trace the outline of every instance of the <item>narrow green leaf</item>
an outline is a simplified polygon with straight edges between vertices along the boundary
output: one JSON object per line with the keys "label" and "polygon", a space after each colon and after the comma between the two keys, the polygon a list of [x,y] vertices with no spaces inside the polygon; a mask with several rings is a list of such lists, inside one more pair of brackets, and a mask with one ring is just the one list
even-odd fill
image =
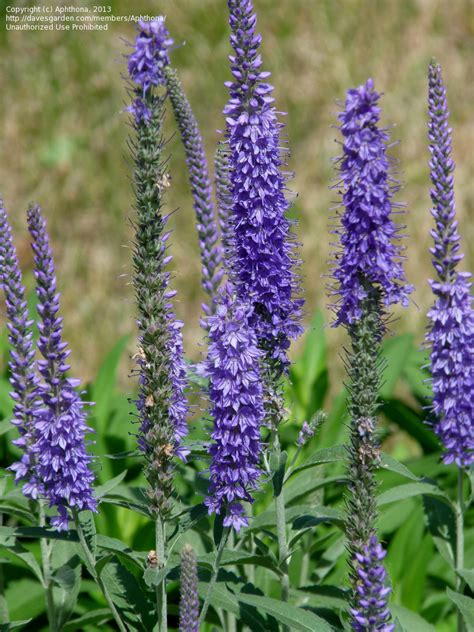
{"label": "narrow green leaf", "polygon": [[139,583],[136,577],[126,568],[121,563],[115,556],[102,570],[100,576],[110,593],[115,605],[123,617],[134,630],[152,630],[154,623],[152,613],[154,608]]}
{"label": "narrow green leaf", "polygon": [[120,474],[109,480],[105,483],[96,487],[95,490],[95,497],[99,500],[104,496],[109,493],[119,485],[127,475],[128,470],[123,470]]}
{"label": "narrow green leaf", "polygon": [[[233,551],[228,549],[224,549],[220,565],[221,567],[225,566],[248,565],[248,564],[269,569],[279,576],[281,575],[281,571],[273,562],[269,557],[262,555],[258,555],[243,551]],[[198,557],[198,565],[206,565],[211,568],[215,558],[213,553]]]}
{"label": "narrow green leaf", "polygon": [[345,461],[347,458],[347,448],[343,445],[338,445],[330,448],[323,448],[314,452],[312,456],[294,469],[291,473],[292,476],[306,469],[330,463]]}
{"label": "narrow green leaf", "polygon": [[471,598],[460,594],[448,588],[446,591],[449,598],[456,606],[461,613],[463,617],[468,632],[474,632],[474,600]]}
{"label": "narrow green leaf", "polygon": [[75,609],[80,588],[81,580],[81,565],[79,556],[76,553],[76,545],[60,541],[55,541],[53,549],[52,562],[55,569],[53,576],[53,580],[56,584],[53,588],[53,599],[55,607],[58,625],[60,629],[64,626]]}
{"label": "narrow green leaf", "polygon": [[415,496],[422,495],[427,495],[439,497],[444,502],[450,506],[451,506],[451,502],[448,496],[439,488],[435,485],[428,483],[410,483],[394,487],[384,492],[378,496],[378,505],[380,506]]}
{"label": "narrow green leaf", "polygon": [[315,632],[331,632],[332,628],[326,621],[310,611],[295,606],[289,603],[284,603],[279,600],[263,596],[244,593],[239,593],[234,596],[239,600],[249,605],[255,606],[259,610],[265,612],[273,617],[282,624],[289,626],[292,631]]}
{"label": "narrow green leaf", "polygon": [[404,465],[386,453],[381,453],[381,461],[380,465],[382,469],[385,469],[395,473],[399,474],[404,477],[412,480],[417,482],[421,480],[419,477],[414,474]]}
{"label": "narrow green leaf", "polygon": [[43,573],[34,555],[29,551],[19,542],[14,538],[9,537],[0,539],[0,548],[4,549],[6,554],[14,557],[22,562],[29,568],[43,585]]}
{"label": "narrow green leaf", "polygon": [[287,452],[285,451],[280,453],[271,453],[270,458],[270,467],[272,474],[272,478],[273,492],[275,497],[279,496],[282,490],[283,483],[285,474],[285,470],[287,459]]}
{"label": "narrow green leaf", "polygon": [[474,570],[468,570],[466,569],[461,571],[457,571],[457,574],[463,579],[469,587],[472,592],[474,592]]}
{"label": "narrow green leaf", "polygon": [[[269,627],[267,621],[257,609],[238,601],[238,595],[232,593],[219,583],[216,583],[213,588],[209,602],[216,609],[221,609],[227,612],[231,612],[245,625],[249,627],[252,632],[269,632]],[[206,598],[208,591],[208,584],[203,582],[198,582],[198,593],[202,600]]]}
{"label": "narrow green leaf", "polygon": [[62,627],[62,632],[77,632],[86,629],[86,626],[96,625],[98,627],[108,621],[112,618],[111,612],[108,608],[104,608],[91,611],[75,619],[70,621]]}
{"label": "narrow green leaf", "polygon": [[396,632],[435,632],[435,628],[418,614],[399,605],[392,604],[391,609],[393,617],[396,621]]}
{"label": "narrow green leaf", "polygon": [[450,566],[454,569],[455,563],[454,553],[456,545],[455,542],[456,538],[455,515],[451,507],[450,507],[436,497],[424,496],[423,503],[426,523],[436,547],[441,555]]}
{"label": "narrow green leaf", "polygon": [[13,427],[9,419],[6,419],[0,422],[0,436],[1,436],[9,432],[13,429]]}

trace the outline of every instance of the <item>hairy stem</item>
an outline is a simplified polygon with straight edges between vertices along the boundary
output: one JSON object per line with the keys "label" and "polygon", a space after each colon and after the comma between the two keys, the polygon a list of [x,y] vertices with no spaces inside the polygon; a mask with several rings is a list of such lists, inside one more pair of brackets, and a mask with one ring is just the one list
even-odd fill
{"label": "hairy stem", "polygon": [[120,632],[127,632],[127,629],[118,612],[107,588],[96,570],[94,557],[87,542],[79,517],[78,512],[74,510],[74,520],[80,543],[87,561],[87,569],[102,592]]}
{"label": "hairy stem", "polygon": [[[49,540],[45,538],[40,538],[40,543],[42,567],[43,572],[44,584],[46,595],[47,613],[49,625],[51,632],[57,632],[59,629],[57,625],[53,594],[52,592],[53,588],[51,576],[51,544]],[[40,500],[38,504],[39,506],[39,523],[41,527],[46,527],[45,510],[45,502]]]}
{"label": "hairy stem", "polygon": [[[166,579],[164,578],[156,588],[156,603],[158,622],[158,628],[159,632],[167,632],[167,604]],[[158,564],[160,568],[165,566],[166,562],[166,551],[165,546],[166,530],[165,523],[159,513],[156,519],[155,537],[156,535],[156,551],[158,559]]]}
{"label": "hairy stem", "polygon": [[[456,586],[457,592],[462,594],[464,590],[465,582],[463,578],[458,574],[464,570],[464,484],[464,473],[462,468],[458,468],[457,502],[456,505],[456,569],[457,573],[456,582]],[[462,614],[458,610],[458,622],[457,626],[458,632],[464,632],[466,630]]]}
{"label": "hairy stem", "polygon": [[229,529],[225,528],[222,534],[218,547],[215,560],[214,562],[208,589],[199,619],[199,625],[201,626],[205,620],[206,615],[210,604],[210,600],[217,578],[222,556],[229,533]]}
{"label": "hairy stem", "polygon": [[[288,548],[286,528],[285,505],[283,486],[274,497],[275,501],[276,519],[277,534],[279,557],[279,565],[283,574],[281,578],[281,598],[283,602],[287,602],[289,598],[289,587]],[[274,454],[277,455],[278,463],[280,459],[281,450],[277,430],[275,426],[272,433],[272,445]],[[284,625],[281,632],[290,632],[290,628]]]}

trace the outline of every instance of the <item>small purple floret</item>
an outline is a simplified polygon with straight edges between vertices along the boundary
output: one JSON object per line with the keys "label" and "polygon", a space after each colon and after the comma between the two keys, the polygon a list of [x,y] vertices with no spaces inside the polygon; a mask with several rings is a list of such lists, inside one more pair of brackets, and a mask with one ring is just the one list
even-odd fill
{"label": "small purple floret", "polygon": [[392,589],[386,585],[386,572],[382,562],[386,554],[374,534],[364,549],[363,553],[358,553],[354,562],[357,578],[354,600],[356,605],[351,610],[352,619],[351,623],[354,632],[392,632],[396,627],[389,622],[391,617],[388,607],[388,596]]}
{"label": "small purple floret", "polygon": [[222,290],[216,311],[208,320],[209,346],[206,364],[206,373],[209,379],[209,395],[214,426],[212,435],[209,497],[205,501],[210,513],[219,513],[224,507],[228,511],[223,525],[238,529],[249,524],[241,501],[253,502],[250,491],[256,488],[260,474],[259,461],[261,452],[260,429],[264,416],[263,395],[259,369],[259,362],[262,352],[258,349],[256,335],[249,323],[252,317],[252,308],[238,301],[231,286],[227,284]]}
{"label": "small purple floret", "polygon": [[451,157],[451,134],[445,88],[439,64],[431,63],[429,71],[429,135],[431,159],[429,164],[432,184],[431,196],[433,207],[431,212],[435,221],[435,227],[431,232],[434,242],[431,252],[438,280],[429,281],[436,301],[428,314],[430,324],[426,339],[431,349],[430,358],[433,394],[433,412],[436,418],[435,429],[445,449],[444,460],[445,464],[456,463],[459,467],[468,466],[474,462],[474,316],[470,274],[457,271],[457,266],[461,259],[459,234],[457,228],[453,179],[454,163]]}
{"label": "small purple floret", "polygon": [[391,218],[393,206],[392,197],[398,186],[390,176],[390,164],[387,154],[388,133],[379,127],[380,111],[378,104],[380,96],[374,89],[373,81],[369,79],[364,85],[348,91],[344,111],[339,114],[340,129],[344,138],[342,155],[340,159],[340,181],[337,186],[342,188],[342,210],[339,214],[341,226],[333,232],[339,237],[340,249],[334,262],[333,277],[336,283],[331,289],[331,295],[337,297],[334,307],[336,315],[334,326],[342,324],[349,325],[361,317],[361,303],[367,295],[365,284],[375,285],[379,289],[384,306],[400,303],[405,306],[413,289],[406,281],[402,263],[402,248],[399,244],[399,230]]}

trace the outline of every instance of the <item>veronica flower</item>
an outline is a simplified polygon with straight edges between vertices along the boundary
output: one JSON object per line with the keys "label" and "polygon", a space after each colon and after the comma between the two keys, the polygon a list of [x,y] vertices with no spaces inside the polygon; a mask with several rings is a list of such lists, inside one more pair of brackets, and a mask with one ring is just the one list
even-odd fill
{"label": "veronica flower", "polygon": [[241,501],[253,502],[250,493],[256,486],[260,475],[259,460],[261,451],[260,428],[264,416],[262,384],[260,379],[259,362],[261,355],[254,330],[250,324],[253,308],[240,302],[235,296],[233,288],[228,284],[222,290],[215,314],[208,319],[209,346],[206,364],[206,372],[209,379],[209,397],[211,404],[210,412],[214,421],[210,451],[211,457],[209,494],[205,502],[211,512],[220,513],[223,508],[227,511],[223,526],[232,526],[237,530],[249,524]]}
{"label": "veronica flower", "polygon": [[[135,44],[135,50],[129,58],[129,72],[132,79],[137,85],[142,86],[145,93],[151,86],[166,85],[184,147],[196,217],[201,259],[203,288],[210,297],[209,305],[203,305],[205,312],[210,314],[214,305],[212,300],[215,296],[222,277],[221,265],[221,249],[218,243],[218,233],[208,167],[201,134],[197,122],[176,71],[170,66],[169,49],[173,43],[163,19],[139,24],[139,31]],[[148,108],[144,108],[142,98],[138,96],[131,109],[137,118],[149,118],[150,113]]]}
{"label": "veronica flower", "polygon": [[333,273],[335,284],[332,289],[333,296],[337,296],[335,325],[343,324],[349,325],[361,316],[361,303],[368,297],[368,285],[379,288],[384,306],[400,303],[406,307],[413,288],[406,283],[401,256],[402,249],[398,241],[398,228],[391,217],[394,206],[392,197],[399,187],[390,175],[390,164],[386,151],[388,132],[379,127],[380,109],[378,105],[379,95],[374,89],[373,83],[370,78],[366,84],[348,92],[344,111],[339,115],[340,129],[344,139],[343,150],[340,165],[340,184],[343,190],[343,211],[340,215],[340,228],[335,231],[339,238],[340,250],[336,257]]}
{"label": "veronica flower", "polygon": [[230,98],[225,110],[229,148],[229,167],[232,199],[235,252],[235,281],[239,297],[254,307],[252,318],[260,346],[266,351],[267,357],[279,371],[287,365],[287,350],[291,340],[299,335],[301,328],[299,321],[302,301],[294,297],[299,288],[295,272],[294,244],[287,215],[289,204],[285,196],[285,180],[280,135],[282,126],[273,107],[272,86],[265,81],[270,74],[261,70],[262,61],[258,51],[262,37],[255,33],[256,18],[251,0],[228,0],[231,32],[230,41],[235,53],[230,58],[233,81],[228,83]]}
{"label": "veronica flower", "polygon": [[357,577],[355,597],[355,607],[351,608],[352,620],[352,627],[355,632],[392,632],[396,627],[392,624],[388,623],[390,612],[387,606],[388,599],[391,589],[386,584],[386,572],[382,562],[386,554],[375,536],[372,536],[362,553],[356,553],[357,563]]}
{"label": "veronica flower", "polygon": [[[134,223],[135,231],[133,260],[134,266],[133,280],[138,311],[139,347],[138,355],[139,391],[137,406],[140,424],[137,442],[147,461],[145,473],[149,483],[149,494],[153,510],[164,518],[169,511],[173,489],[172,481],[175,456],[185,458],[187,452],[180,442],[187,433],[186,419],[188,408],[185,393],[187,383],[182,342],[182,323],[175,317],[172,300],[176,293],[170,289],[170,274],[167,268],[172,259],[167,250],[171,233],[166,230],[168,215],[163,212],[164,195],[169,183],[166,165],[162,158],[163,142],[162,131],[164,97],[155,95],[154,86],[159,84],[163,57],[157,54],[158,42],[163,33],[163,24],[152,24],[140,33],[129,63],[131,79],[136,81],[135,97],[142,100],[147,113],[146,118],[135,110],[133,124],[136,136],[131,145],[135,165],[134,178],[137,217]],[[157,38],[157,42],[147,44],[147,37]],[[146,69],[145,74],[136,73],[135,68]],[[159,59],[154,63],[155,53]],[[138,60],[145,60],[141,66]]]}
{"label": "veronica flower", "polygon": [[15,473],[15,482],[25,481],[22,492],[33,498],[37,498],[41,492],[41,486],[35,473],[34,456],[32,449],[35,440],[34,413],[38,405],[38,378],[36,370],[32,328],[33,321],[29,317],[21,271],[13,241],[11,229],[3,202],[0,199],[0,283],[4,291],[6,304],[8,336],[11,347],[9,364],[10,372],[10,382],[13,390],[11,396],[14,401],[12,424],[17,427],[20,437],[12,442],[23,451],[20,459],[9,468]]}
{"label": "veronica flower", "polygon": [[180,601],[179,616],[179,632],[199,632],[199,600],[197,588],[198,581],[196,557],[193,548],[189,545],[185,545],[182,550],[181,555],[181,571],[180,575],[181,579]]}
{"label": "veronica flower", "polygon": [[385,308],[397,302],[406,305],[412,288],[406,283],[402,264],[401,247],[398,240],[398,230],[391,217],[394,206],[392,196],[399,186],[391,178],[387,153],[388,133],[379,127],[380,110],[378,103],[379,97],[370,78],[364,85],[348,91],[344,110],[339,116],[341,132],[343,136],[343,154],[339,160],[342,207],[339,213],[340,227],[335,231],[339,239],[339,249],[334,264],[333,275],[335,282],[330,289],[332,297],[337,297],[334,309],[336,314],[335,325],[343,324],[348,330],[351,340],[351,349],[347,354],[346,364],[349,377],[349,412],[351,419],[349,454],[349,486],[351,494],[348,501],[346,529],[350,559],[352,590],[352,626],[354,630],[392,630],[389,611],[386,607],[385,572],[381,563],[383,556],[375,534],[377,512],[375,496],[376,486],[374,471],[379,463],[379,448],[375,435],[382,366],[379,358],[380,346],[385,330]]}
{"label": "veronica flower", "polygon": [[474,315],[472,303],[470,274],[458,271],[457,266],[462,257],[460,253],[460,239],[457,226],[454,195],[453,176],[454,164],[451,157],[451,134],[445,89],[440,66],[432,61],[429,71],[429,134],[431,159],[429,164],[432,184],[431,197],[433,205],[432,213],[436,226],[431,232],[435,245],[430,249],[438,279],[429,281],[436,301],[428,314],[430,324],[426,339],[431,349],[430,359],[433,394],[433,410],[436,420],[435,429],[444,447],[444,460],[447,464],[455,462],[459,467],[471,465],[474,460],[474,355]]}
{"label": "veronica flower", "polygon": [[68,529],[69,509],[96,511],[96,501],[93,495],[92,485],[94,477],[90,469],[91,457],[86,451],[85,434],[90,431],[86,424],[85,406],[76,390],[80,380],[67,377],[69,369],[67,343],[62,340],[62,319],[59,315],[59,295],[57,291],[54,265],[45,222],[38,206],[31,206],[28,211],[27,217],[34,255],[34,273],[37,284],[38,310],[40,318],[38,325],[39,333],[38,347],[43,357],[38,363],[39,372],[44,380],[38,387],[38,393],[42,403],[34,412],[35,440],[33,448],[36,478],[41,482],[42,490],[50,505],[57,508],[58,514],[50,521],[59,530]]}

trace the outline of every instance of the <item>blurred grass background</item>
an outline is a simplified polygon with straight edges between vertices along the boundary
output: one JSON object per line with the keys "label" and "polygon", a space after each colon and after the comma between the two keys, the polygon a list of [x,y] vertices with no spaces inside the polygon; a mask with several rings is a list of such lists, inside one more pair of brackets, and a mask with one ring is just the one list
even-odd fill
{"label": "blurred grass background", "polygon": [[[405,186],[398,198],[407,204],[407,275],[416,288],[411,308],[400,313],[397,331],[414,330],[420,343],[431,298],[426,279],[432,275],[429,253],[430,208],[426,114],[427,64],[434,55],[443,66],[454,130],[455,181],[459,221],[466,257],[463,268],[473,270],[474,212],[473,163],[474,129],[471,109],[474,98],[473,64],[474,4],[466,0],[255,0],[263,42],[264,67],[272,72],[277,108],[289,113],[284,119],[292,154],[289,167],[296,174],[290,185],[297,195],[292,213],[299,220],[298,235],[301,240],[307,321],[318,306],[326,312],[325,278],[330,247],[327,227],[334,195],[328,188],[334,175],[331,159],[338,153],[336,124],[337,104],[347,89],[373,76],[377,89],[383,92],[383,123],[394,126],[391,137],[401,142],[392,150],[399,162]],[[0,47],[2,114],[0,188],[13,223],[19,252],[31,288],[31,258],[23,213],[29,201],[38,201],[45,210],[55,251],[66,336],[72,347],[74,372],[86,380],[93,377],[101,361],[120,335],[133,330],[134,315],[133,294],[127,276],[130,270],[130,219],[132,198],[127,159],[127,116],[122,111],[127,98],[124,83],[126,43],[134,38],[133,24],[110,24],[108,32],[6,32],[2,24]],[[229,78],[227,9],[225,0],[162,0],[157,2],[109,0],[115,15],[132,13],[166,14],[168,27],[178,46],[172,56],[200,124],[210,162],[223,124],[222,109],[228,95],[223,83]],[[180,140],[176,135],[170,141],[172,187],[168,199],[169,207],[180,209],[172,217],[175,284],[179,292],[178,315],[185,320],[185,343],[190,356],[197,357],[202,336],[198,323],[201,299],[199,262],[193,212]],[[330,331],[329,340],[336,366],[340,333]],[[172,111],[167,112],[167,134],[174,133]],[[93,6],[90,1],[54,3]],[[2,2],[4,12],[7,4],[30,6],[34,3]],[[122,381],[129,367],[123,366]]]}

